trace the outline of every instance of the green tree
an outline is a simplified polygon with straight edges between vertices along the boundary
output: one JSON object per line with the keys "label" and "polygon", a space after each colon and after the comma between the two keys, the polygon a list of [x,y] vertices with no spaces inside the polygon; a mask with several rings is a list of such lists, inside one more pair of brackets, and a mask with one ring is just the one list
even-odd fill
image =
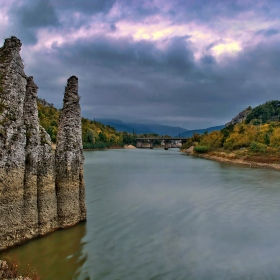
{"label": "green tree", "polygon": [[100,142],[106,143],[107,142],[107,138],[105,134],[101,132],[98,134],[98,138]]}
{"label": "green tree", "polygon": [[266,133],[264,137],[264,141],[266,145],[269,145],[270,143],[270,138],[268,134]]}

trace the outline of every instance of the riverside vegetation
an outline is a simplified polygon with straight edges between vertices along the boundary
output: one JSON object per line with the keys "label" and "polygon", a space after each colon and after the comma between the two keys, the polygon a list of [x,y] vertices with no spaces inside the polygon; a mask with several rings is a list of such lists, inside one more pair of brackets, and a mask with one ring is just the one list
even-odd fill
{"label": "riverside vegetation", "polygon": [[[131,144],[132,145],[136,145],[135,137],[159,137],[159,134],[144,134],[138,135],[126,132],[117,132],[115,128],[109,125],[105,125],[97,121],[88,119],[86,118],[82,118],[82,131],[83,149],[99,149],[123,147],[125,145]],[[42,99],[37,98],[38,113],[40,124],[47,132],[50,136],[53,143],[56,143],[57,139],[58,123],[59,122],[60,110],[56,108],[51,104]],[[159,141],[154,144],[160,145]]]}
{"label": "riverside vegetation", "polygon": [[267,164],[280,164],[280,124],[279,120],[280,112],[280,101],[276,100],[272,101],[269,101],[252,109],[251,107],[246,108],[247,114],[241,122],[235,124],[230,123],[220,131],[214,131],[210,133],[205,133],[201,135],[195,134],[190,138],[187,141],[181,148],[183,151],[189,149],[192,145],[194,154],[200,155],[211,158],[220,158],[229,159],[230,161],[239,160],[246,162],[253,162]]}
{"label": "riverside vegetation", "polygon": [[[106,126],[101,123],[94,120],[90,120],[86,118],[82,118],[82,133],[83,149],[104,149],[110,147],[120,147],[126,144],[134,144],[134,139],[133,135],[125,132],[117,132],[115,128],[108,125]],[[44,128],[50,136],[53,143],[56,143],[57,139],[58,123],[60,114],[60,110],[56,108],[52,105],[41,99],[38,99],[37,103],[38,105],[38,114],[40,123]]]}

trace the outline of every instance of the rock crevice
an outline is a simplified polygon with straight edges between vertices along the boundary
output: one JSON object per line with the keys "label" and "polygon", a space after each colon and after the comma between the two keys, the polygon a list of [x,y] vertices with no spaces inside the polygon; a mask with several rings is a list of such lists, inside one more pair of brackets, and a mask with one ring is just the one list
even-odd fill
{"label": "rock crevice", "polygon": [[46,233],[75,224],[86,219],[86,215],[83,174],[83,156],[81,130],[81,116],[78,91],[78,78],[74,76],[68,79],[68,83],[65,92],[63,108],[61,112],[56,152],[52,149],[50,136],[39,123],[37,104],[37,94],[38,88],[31,77],[27,77],[24,72],[24,67],[20,55],[21,41],[14,36],[5,40],[4,46],[0,50],[0,229],[0,250]]}

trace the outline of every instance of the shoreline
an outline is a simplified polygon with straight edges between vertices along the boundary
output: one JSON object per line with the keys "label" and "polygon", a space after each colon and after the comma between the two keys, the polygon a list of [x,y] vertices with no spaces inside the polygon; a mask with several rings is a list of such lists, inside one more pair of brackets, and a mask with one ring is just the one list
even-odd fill
{"label": "shoreline", "polygon": [[280,171],[280,164],[278,163],[264,163],[253,161],[248,160],[239,158],[227,158],[225,157],[212,154],[199,154],[189,153],[185,151],[180,151],[183,153],[191,156],[198,157],[210,160],[212,160],[220,162],[226,162],[234,164],[239,164],[246,165],[250,167],[267,169],[271,169]]}

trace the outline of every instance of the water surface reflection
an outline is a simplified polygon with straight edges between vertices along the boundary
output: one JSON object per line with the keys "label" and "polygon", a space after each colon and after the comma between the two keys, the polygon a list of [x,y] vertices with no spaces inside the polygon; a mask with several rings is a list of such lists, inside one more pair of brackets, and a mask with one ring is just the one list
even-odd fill
{"label": "water surface reflection", "polygon": [[26,268],[28,264],[37,269],[43,280],[53,280],[57,279],[62,280],[76,279],[80,274],[80,268],[86,260],[86,256],[82,251],[83,246],[82,241],[86,233],[86,223],[81,223],[76,226],[65,230],[60,230],[38,239],[33,240],[4,252],[0,254],[0,258],[5,259],[13,259],[18,260],[21,265]]}

